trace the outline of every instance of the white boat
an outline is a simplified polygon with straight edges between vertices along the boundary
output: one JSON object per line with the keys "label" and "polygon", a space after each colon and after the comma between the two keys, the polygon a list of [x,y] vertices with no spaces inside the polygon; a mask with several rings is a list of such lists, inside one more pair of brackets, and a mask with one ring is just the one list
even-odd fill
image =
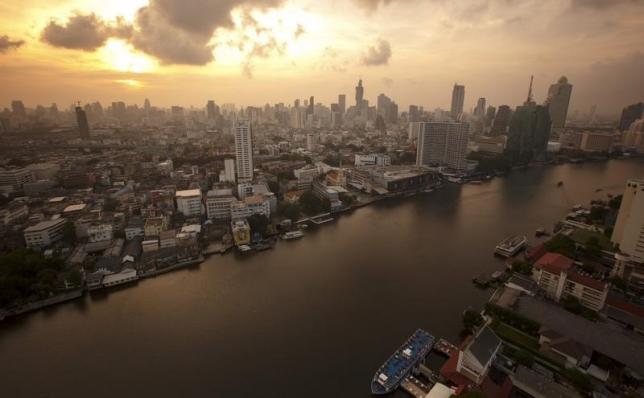
{"label": "white boat", "polygon": [[287,232],[282,235],[281,234],[281,239],[286,240],[291,240],[300,238],[304,236],[304,234],[302,231],[298,230],[294,231]]}
{"label": "white boat", "polygon": [[495,253],[506,258],[514,256],[517,253],[524,248],[525,248],[528,242],[526,236],[512,236],[505,239],[497,245],[495,249]]}
{"label": "white boat", "polygon": [[447,181],[451,183],[462,184],[463,182],[462,178],[452,176],[448,176],[450,177],[447,177]]}
{"label": "white boat", "polygon": [[247,252],[252,250],[252,248],[248,245],[239,245],[238,248],[241,252]]}

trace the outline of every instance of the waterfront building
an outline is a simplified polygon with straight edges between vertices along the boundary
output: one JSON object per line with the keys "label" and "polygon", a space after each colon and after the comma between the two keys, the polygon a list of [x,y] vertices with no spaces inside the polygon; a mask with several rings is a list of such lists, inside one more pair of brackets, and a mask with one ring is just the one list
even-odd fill
{"label": "waterfront building", "polygon": [[468,123],[456,122],[423,122],[421,125],[417,143],[417,153],[416,166],[445,166],[455,170],[466,170],[467,166],[467,150],[469,127]]}
{"label": "waterfront building", "polygon": [[250,244],[251,240],[251,234],[250,227],[248,223],[245,219],[240,219],[232,221],[231,226],[234,241],[237,246]]}
{"label": "waterfront building", "polygon": [[549,87],[548,94],[545,104],[547,106],[552,123],[552,129],[560,129],[565,127],[566,120],[573,86],[569,84],[568,79],[564,76],[562,76],[557,83],[553,84]]}
{"label": "waterfront building", "polygon": [[627,182],[623,195],[618,215],[611,239],[612,243],[618,246],[620,252],[629,256],[634,260],[644,264],[644,179],[634,179]]}
{"label": "waterfront building", "polygon": [[632,123],[629,130],[622,133],[621,143],[625,150],[633,150],[639,153],[644,153],[644,119],[639,119]]}
{"label": "waterfront building", "polygon": [[63,238],[63,229],[67,221],[63,218],[56,219],[43,221],[33,226],[27,227],[24,231],[24,237],[27,248],[41,249],[47,247]]}
{"label": "waterfront building", "polygon": [[579,150],[585,152],[610,152],[615,141],[615,137],[612,132],[598,131],[566,131],[561,134],[559,140],[562,148],[564,149]]}
{"label": "waterfront building", "polygon": [[133,239],[136,237],[141,237],[145,236],[144,223],[142,217],[131,217],[128,221],[127,225],[124,229],[125,236],[128,241]]}
{"label": "waterfront building", "polygon": [[557,253],[545,253],[534,265],[532,278],[550,299],[557,301],[570,296],[576,298],[584,306],[594,311],[599,311],[604,307],[608,292],[607,284],[575,269],[573,260],[567,257]]}
{"label": "waterfront building", "polygon": [[632,123],[644,116],[644,103],[640,102],[640,103],[633,104],[628,106],[623,109],[620,119],[619,126],[620,131],[625,131],[629,129]]}
{"label": "waterfront building", "polygon": [[465,85],[459,85],[455,83],[453,89],[451,104],[450,112],[453,119],[457,120],[463,112],[465,93]]}
{"label": "waterfront building", "polygon": [[496,155],[502,154],[505,150],[506,143],[507,137],[505,136],[490,137],[486,136],[479,136],[472,140],[476,148],[477,152],[481,152]]}
{"label": "waterfront building", "polygon": [[256,214],[265,216],[266,218],[270,218],[271,212],[271,206],[270,201],[268,197],[264,195],[254,195],[244,199],[244,202],[251,216],[252,215]]}
{"label": "waterfront building", "polygon": [[238,120],[235,124],[235,140],[236,164],[237,182],[248,182],[253,180],[253,170],[254,172],[253,156],[252,129],[249,121]]}
{"label": "waterfront building", "polygon": [[494,360],[502,347],[502,342],[488,326],[483,326],[478,332],[470,341],[463,350],[459,350],[458,355],[458,360],[456,366],[456,371],[477,385],[481,384],[488,374]]}
{"label": "waterfront building", "polygon": [[524,163],[542,157],[546,151],[551,129],[551,121],[546,107],[538,105],[525,105],[517,107],[512,117],[509,127],[508,140],[506,150],[514,163]]}
{"label": "waterfront building", "polygon": [[185,216],[187,217],[194,216],[199,216],[203,213],[202,196],[200,189],[190,189],[192,190],[177,191],[176,194],[177,210]]}
{"label": "waterfront building", "polygon": [[236,201],[236,200],[232,193],[232,189],[213,189],[207,193],[206,206],[207,217],[210,219],[221,220],[228,220],[231,216],[231,204]]}
{"label": "waterfront building", "polygon": [[511,108],[507,105],[500,105],[494,117],[491,130],[492,133],[497,135],[500,134],[506,134],[508,126],[512,117],[512,112]]}
{"label": "waterfront building", "polygon": [[176,233],[174,229],[169,229],[171,230],[162,231],[159,235],[159,247],[160,249],[172,247],[177,247]]}

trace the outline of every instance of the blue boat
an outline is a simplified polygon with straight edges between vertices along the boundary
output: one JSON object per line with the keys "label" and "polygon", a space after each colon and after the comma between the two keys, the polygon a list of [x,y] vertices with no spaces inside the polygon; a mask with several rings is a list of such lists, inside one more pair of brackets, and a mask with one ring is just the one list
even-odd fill
{"label": "blue boat", "polygon": [[431,350],[434,344],[435,339],[432,335],[422,329],[418,329],[414,333],[377,371],[374,376],[371,385],[372,394],[377,395],[381,395],[388,394],[398,387],[404,379],[426,356]]}

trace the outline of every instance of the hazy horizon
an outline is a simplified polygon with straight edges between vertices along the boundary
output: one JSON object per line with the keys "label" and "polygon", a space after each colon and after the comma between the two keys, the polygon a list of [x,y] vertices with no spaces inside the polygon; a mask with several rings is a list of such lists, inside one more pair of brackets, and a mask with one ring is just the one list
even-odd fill
{"label": "hazy horizon", "polygon": [[574,86],[570,110],[585,113],[595,104],[599,115],[616,117],[624,106],[644,100],[644,54],[640,49],[644,38],[644,1],[550,0],[476,0],[460,2],[403,0],[314,2],[307,0],[227,0],[207,1],[147,0],[109,2],[68,0],[52,3],[41,0],[28,0],[20,4],[0,3],[0,85],[0,108],[9,107],[11,100],[20,99],[29,107],[56,102],[61,109],[76,101],[109,103],[113,101],[142,104],[147,97],[153,105],[167,107],[174,105],[203,107],[207,101],[257,106],[313,97],[326,105],[337,101],[338,94],[347,94],[347,104],[353,104],[354,87],[360,77],[365,81],[365,97],[374,105],[377,95],[385,92],[404,112],[410,104],[448,110],[454,82],[466,85],[465,110],[470,110],[481,96],[491,105],[520,105],[526,98],[530,75],[535,76],[535,101],[544,102],[549,85],[565,75]]}

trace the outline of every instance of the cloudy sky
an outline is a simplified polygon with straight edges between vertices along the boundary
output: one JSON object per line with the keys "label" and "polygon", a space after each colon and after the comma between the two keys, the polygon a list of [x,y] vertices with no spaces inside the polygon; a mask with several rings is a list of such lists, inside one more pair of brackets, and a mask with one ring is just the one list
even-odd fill
{"label": "cloudy sky", "polygon": [[22,99],[28,106],[56,102],[63,107],[77,100],[110,102],[114,100],[142,103],[147,96],[154,105],[203,106],[207,100],[245,105],[285,102],[314,95],[317,101],[328,103],[336,101],[338,93],[346,93],[351,101],[358,78],[365,80],[365,97],[374,103],[377,94],[385,92],[403,108],[416,103],[430,109],[449,106],[452,85],[456,82],[466,85],[466,108],[471,108],[479,97],[486,97],[491,104],[520,104],[525,98],[530,75],[534,74],[536,100],[543,101],[549,84],[565,74],[574,86],[572,108],[585,113],[595,103],[601,114],[616,114],[625,105],[644,99],[644,0],[284,0],[29,0],[17,1],[0,0],[0,108],[8,105],[12,99]]}

